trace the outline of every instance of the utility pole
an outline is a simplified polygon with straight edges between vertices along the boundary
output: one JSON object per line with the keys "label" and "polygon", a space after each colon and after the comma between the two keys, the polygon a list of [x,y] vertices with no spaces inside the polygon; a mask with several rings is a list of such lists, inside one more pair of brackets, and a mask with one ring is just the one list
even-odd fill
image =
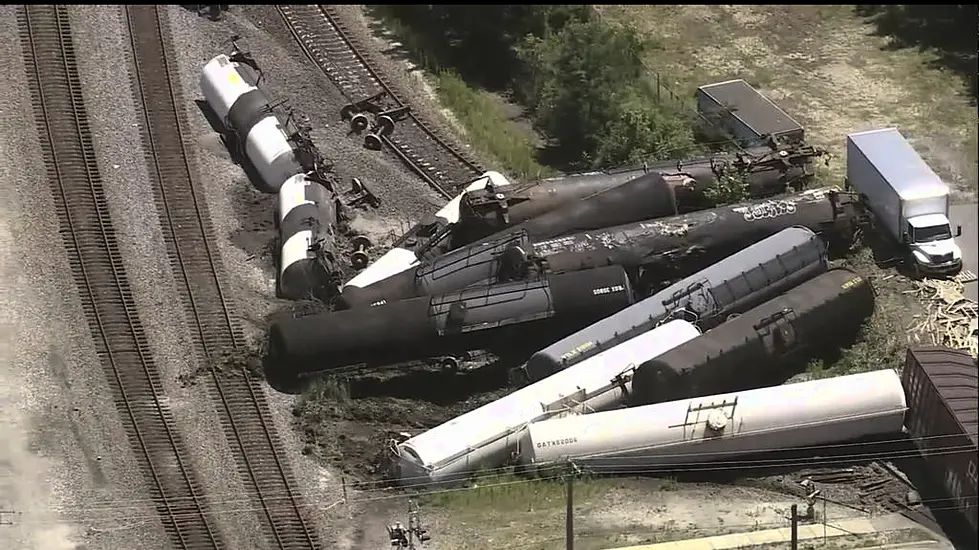
{"label": "utility pole", "polygon": [[573,462],[569,458],[566,479],[566,550],[574,550],[574,478],[577,470]]}

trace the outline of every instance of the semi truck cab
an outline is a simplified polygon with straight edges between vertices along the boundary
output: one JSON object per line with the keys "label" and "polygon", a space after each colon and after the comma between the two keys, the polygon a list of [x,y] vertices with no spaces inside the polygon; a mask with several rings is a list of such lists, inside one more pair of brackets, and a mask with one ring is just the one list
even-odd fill
{"label": "semi truck cab", "polygon": [[[953,236],[949,217],[950,188],[925,162],[896,128],[886,128],[850,134],[846,139],[846,184],[858,193],[864,206],[874,215],[876,228],[898,243],[903,249],[902,254],[918,274],[953,275],[962,269],[962,253]],[[961,236],[961,227],[957,227],[955,236]]]}
{"label": "semi truck cab", "polygon": [[[943,273],[960,271],[962,263],[962,254],[960,248],[953,238],[950,221],[944,214],[927,214],[908,218],[903,240],[909,247],[914,260],[920,271]],[[961,227],[956,227],[955,237],[961,236]]]}

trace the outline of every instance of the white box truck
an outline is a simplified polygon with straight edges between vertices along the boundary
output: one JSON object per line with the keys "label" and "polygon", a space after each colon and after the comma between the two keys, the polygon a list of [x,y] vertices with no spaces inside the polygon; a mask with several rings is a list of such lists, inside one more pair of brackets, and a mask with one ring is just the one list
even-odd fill
{"label": "white box truck", "polygon": [[[916,272],[931,275],[954,275],[962,269],[962,252],[954,240],[948,216],[950,191],[948,185],[929,167],[897,129],[889,128],[849,134],[846,139],[846,187],[858,193],[865,206],[874,216],[877,227],[894,239],[905,249]],[[955,236],[961,235],[961,227],[957,227]]]}

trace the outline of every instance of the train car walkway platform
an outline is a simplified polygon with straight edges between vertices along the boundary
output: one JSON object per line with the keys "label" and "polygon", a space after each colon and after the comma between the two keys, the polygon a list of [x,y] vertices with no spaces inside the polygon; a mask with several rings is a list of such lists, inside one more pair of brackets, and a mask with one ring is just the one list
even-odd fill
{"label": "train car walkway platform", "polygon": [[[781,548],[789,548],[791,537],[790,527],[748,532],[627,547],[621,547],[614,550],[736,550],[765,545]],[[798,529],[798,537],[801,547],[806,547],[801,543],[806,542],[821,544],[824,535],[827,539],[846,536],[865,535],[912,528],[928,531],[900,514],[892,514],[873,518],[860,518],[832,521],[825,525],[825,533],[823,523],[811,524],[799,524]],[[873,548],[913,550],[921,549],[938,550],[952,550],[953,547],[939,536],[932,533],[934,539],[889,545],[874,545]],[[858,550],[859,545],[853,547]]]}

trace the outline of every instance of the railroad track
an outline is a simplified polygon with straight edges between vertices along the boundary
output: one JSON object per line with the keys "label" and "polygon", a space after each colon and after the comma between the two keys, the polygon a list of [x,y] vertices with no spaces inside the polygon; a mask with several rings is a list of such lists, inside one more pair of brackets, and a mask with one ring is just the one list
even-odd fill
{"label": "railroad track", "polygon": [[[226,279],[207,209],[199,186],[194,180],[182,138],[185,126],[182,111],[183,102],[165,14],[153,5],[125,7],[135,64],[133,92],[142,108],[142,139],[168,254],[188,317],[196,353],[201,361],[207,362],[224,352],[244,345],[244,338],[224,286]],[[235,459],[238,472],[271,545],[280,549],[306,549],[321,548],[317,536],[307,517],[308,512],[296,490],[294,477],[284,456],[260,382],[244,371],[228,377],[211,370],[208,387],[215,400],[221,424]]]}
{"label": "railroad track", "polygon": [[[367,55],[363,54],[362,47],[346,28],[332,6],[314,5],[284,5],[277,8],[285,23],[304,52],[338,87],[346,99],[352,103],[385,91],[394,107],[407,106]],[[393,133],[382,137],[382,142],[439,193],[447,198],[453,197],[485,169],[463,151],[442,137],[416,113],[409,112],[408,117],[397,124]]]}
{"label": "railroad track", "polygon": [[147,479],[153,503],[174,547],[189,549],[225,548],[213,524],[197,478],[187,458],[187,447],[175,429],[172,414],[140,320],[125,271],[98,168],[77,68],[68,14],[66,6],[32,6],[20,8],[18,19],[38,132],[60,225],[60,232],[93,339],[116,406],[143,475]]}

